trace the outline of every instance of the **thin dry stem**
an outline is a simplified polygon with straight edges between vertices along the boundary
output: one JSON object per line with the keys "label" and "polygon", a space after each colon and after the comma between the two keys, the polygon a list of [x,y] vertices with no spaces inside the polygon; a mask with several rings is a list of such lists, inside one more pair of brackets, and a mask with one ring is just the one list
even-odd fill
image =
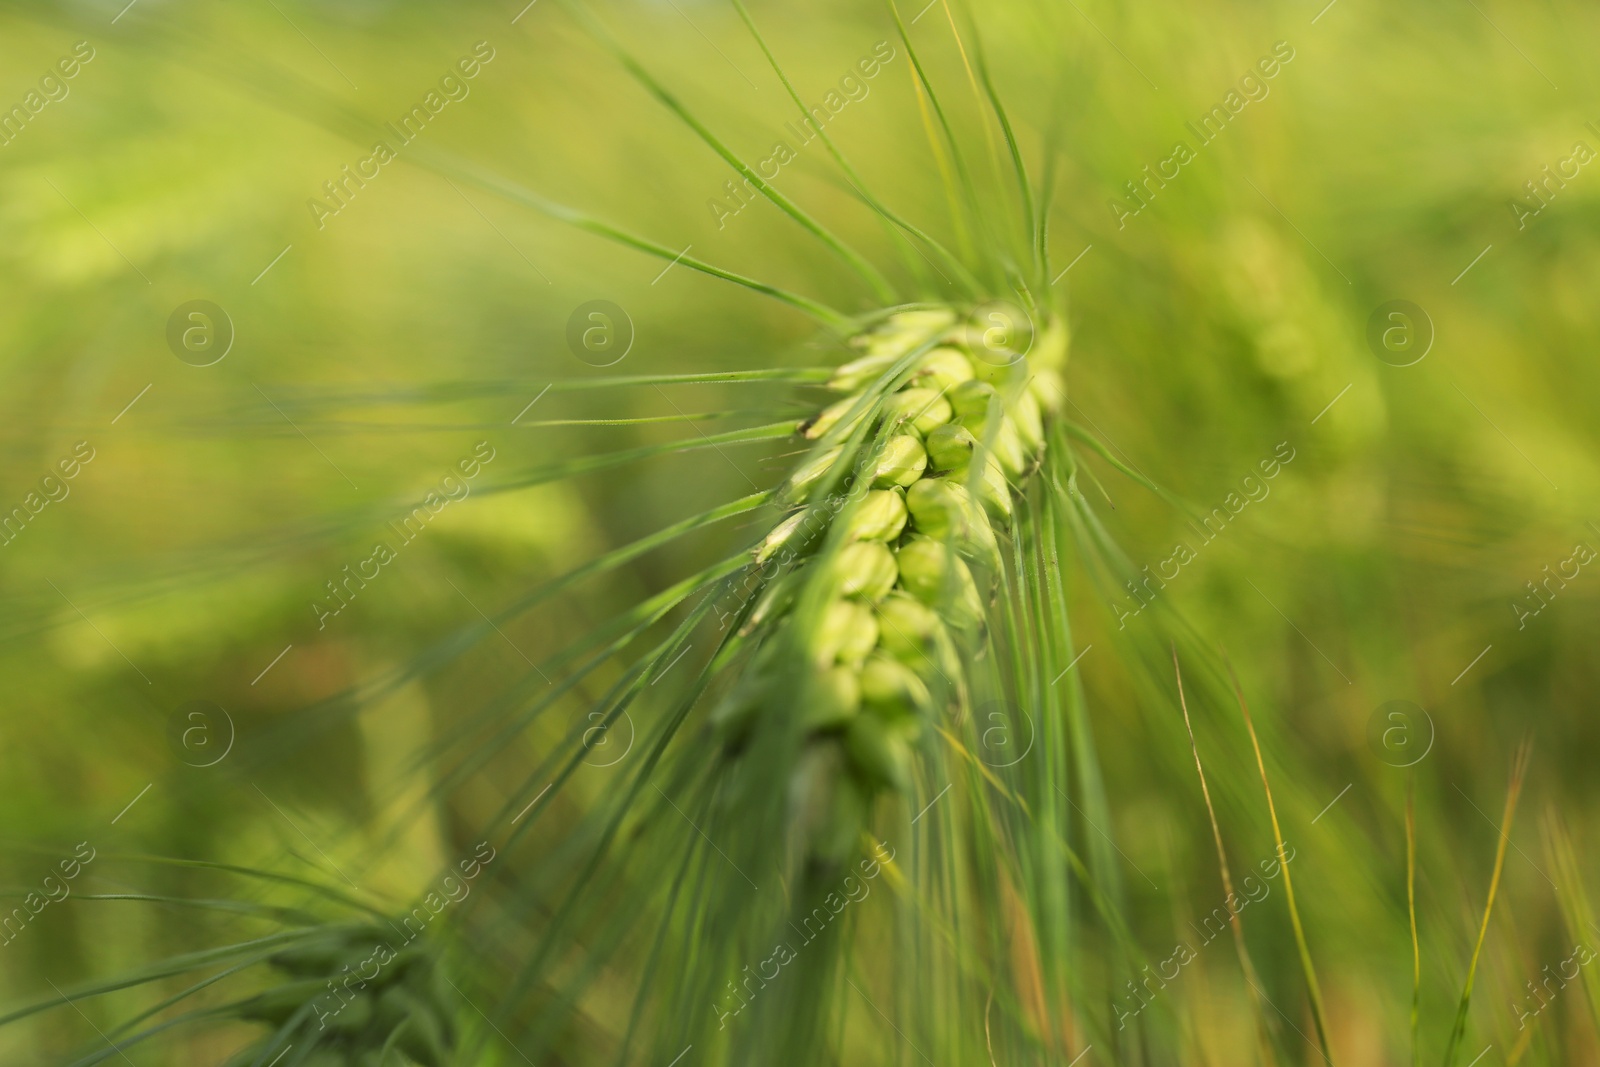
{"label": "thin dry stem", "polygon": [[1414,810],[1415,780],[1414,775],[1408,783],[1405,820],[1407,855],[1407,891],[1409,926],[1413,953],[1413,994],[1410,1021],[1411,1045],[1412,1052],[1411,1060],[1414,1067],[1420,1064],[1420,1050],[1418,1042],[1420,999],[1420,952],[1415,902],[1415,819]]}
{"label": "thin dry stem", "polygon": [[1285,895],[1304,975],[1307,985],[1322,1054],[1330,1065],[1334,1063],[1329,1042],[1329,1031],[1321,991],[1311,959],[1293,888],[1285,846],[1259,742],[1241,686],[1231,664],[1224,655],[1225,663],[1249,734],[1265,793],[1279,860],[1284,879]]}
{"label": "thin dry stem", "polygon": [[[1174,644],[1171,648],[1180,703],[1198,774],[1218,857],[1222,881],[1227,899],[1232,899],[1234,895],[1231,873],[1213,804],[1187,706],[1179,663]],[[1257,1016],[1260,1050],[1264,1064],[1276,1064],[1276,1059],[1272,1049],[1266,1015],[1263,1007],[1259,981],[1246,945],[1238,912],[1229,907],[1231,929],[1242,970],[1251,989]]]}
{"label": "thin dry stem", "polygon": [[1478,966],[1504,865],[1512,825],[1531,753],[1531,742],[1524,741],[1514,758],[1503,814],[1489,891],[1457,1014],[1444,1061],[1446,1067],[1453,1067],[1460,1041],[1464,1037],[1476,971]]}

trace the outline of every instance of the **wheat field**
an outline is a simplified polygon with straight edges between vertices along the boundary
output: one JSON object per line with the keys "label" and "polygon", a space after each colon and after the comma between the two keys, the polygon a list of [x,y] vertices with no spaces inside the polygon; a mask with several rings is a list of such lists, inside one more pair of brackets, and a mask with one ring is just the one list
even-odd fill
{"label": "wheat field", "polygon": [[1580,3],[1020,0],[783,4],[757,0],[77,1],[0,7],[0,413],[0,726],[0,1064],[348,1067],[814,1065],[1580,1065],[1600,1062],[1596,678],[1600,537],[1600,177],[1590,174],[1600,143],[1599,13]]}

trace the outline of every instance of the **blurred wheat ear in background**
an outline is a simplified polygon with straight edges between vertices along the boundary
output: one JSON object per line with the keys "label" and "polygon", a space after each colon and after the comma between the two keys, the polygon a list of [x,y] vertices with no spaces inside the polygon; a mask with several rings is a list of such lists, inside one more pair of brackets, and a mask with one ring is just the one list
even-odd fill
{"label": "blurred wheat ear in background", "polygon": [[1585,52],[1600,18],[1582,5],[1161,4],[644,2],[237,4],[120,2],[0,6],[0,353],[0,646],[7,696],[0,764],[0,1065],[132,1063],[245,1067],[792,1064],[1191,1065],[1600,1063],[1595,840],[1596,378],[1599,86]]}

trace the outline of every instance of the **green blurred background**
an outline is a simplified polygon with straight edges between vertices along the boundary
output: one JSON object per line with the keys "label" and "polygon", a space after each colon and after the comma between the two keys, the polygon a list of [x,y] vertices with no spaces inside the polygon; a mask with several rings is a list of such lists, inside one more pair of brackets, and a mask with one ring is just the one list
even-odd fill
{"label": "green blurred background", "polygon": [[[712,528],[483,635],[457,660],[310,727],[318,701],[416,664],[428,648],[567,567],[780,477],[787,445],[694,452],[517,491],[488,492],[555,461],[691,435],[683,426],[543,427],[539,421],[703,414],[700,433],[805,413],[820,396],[775,385],[541,391],[557,380],[836,363],[844,351],[782,304],[573,230],[464,175],[488,173],[729,268],[860,313],[872,299],[769,203],[721,220],[708,205],[732,174],[551,0],[521,5],[245,2],[5,5],[0,39],[0,105],[19,104],[80,40],[94,55],[0,152],[0,507],[18,506],[81,440],[95,458],[1,550],[3,881],[26,892],[82,839],[101,849],[334,872],[399,902],[470,845],[554,733],[531,731],[448,798],[428,800],[415,760],[580,632],[737,546],[753,529]],[[974,10],[1030,168],[1056,152],[1050,254],[1073,331],[1069,410],[1129,464],[1206,513],[1286,441],[1295,458],[1162,593],[1206,644],[1227,647],[1255,710],[1342,1061],[1404,1063],[1412,973],[1405,900],[1404,791],[1416,788],[1425,1059],[1441,1056],[1488,888],[1512,750],[1531,736],[1534,757],[1478,979],[1467,1058],[1489,1044],[1488,1062],[1595,1063],[1600,1045],[1584,994],[1565,991],[1519,1044],[1525,984],[1572,951],[1544,826],[1564,824],[1589,881],[1595,879],[1595,627],[1600,581],[1586,566],[1521,627],[1513,604],[1584,543],[1600,549],[1597,458],[1600,176],[1581,166],[1521,228],[1511,202],[1600,135],[1592,5],[1474,2],[1003,3]],[[1140,941],[1159,959],[1184,923],[1222,898],[1156,612],[1117,621],[1131,603],[1113,582],[1071,574],[1084,672]],[[804,98],[817,101],[882,40],[897,51],[828,130],[886,200],[958,245],[892,17],[880,6],[824,2],[751,9]],[[593,9],[740,154],[764,159],[794,111],[730,5],[680,0]],[[10,1004],[177,949],[204,947],[215,932],[173,911],[79,902],[52,906],[0,952],[0,992]],[[1252,867],[1274,844],[1237,711],[1219,702],[1193,709],[1233,861]],[[473,487],[323,630],[310,603],[481,440],[495,453]],[[320,230],[307,203],[483,40],[494,58]],[[1250,1045],[1246,992],[1215,950],[1183,982],[1189,1062],[1233,1063]],[[911,277],[877,223],[814,144],[782,171],[779,187],[902,281]],[[1139,568],[1196,541],[1185,515],[1093,459],[1106,524]],[[1109,202],[1156,164],[1281,41],[1294,58],[1124,226]],[[901,12],[982,172],[985,136],[943,5]],[[626,309],[636,340],[618,365],[587,367],[564,340],[573,309],[600,298]],[[194,299],[224,308],[236,337],[220,363],[191,367],[168,349],[168,317]],[[227,708],[237,746],[212,768],[186,766],[172,740],[172,717],[191,699]],[[1424,308],[1435,338],[1421,362],[1395,367],[1368,347],[1369,317],[1397,298]],[[55,1063],[93,1031],[62,1010],[0,1032],[0,1063]],[[1298,965],[1276,896],[1245,924],[1264,982],[1287,989]],[[1373,716],[1391,699],[1419,704],[1432,748],[1411,768],[1369,736]],[[241,1031],[170,1035],[133,1057],[138,1063],[213,1064],[239,1043]],[[179,876],[106,858],[88,866],[78,892],[148,891]],[[572,809],[609,787],[599,767],[573,782]],[[130,993],[87,1009],[111,1019],[147,1002]]]}

